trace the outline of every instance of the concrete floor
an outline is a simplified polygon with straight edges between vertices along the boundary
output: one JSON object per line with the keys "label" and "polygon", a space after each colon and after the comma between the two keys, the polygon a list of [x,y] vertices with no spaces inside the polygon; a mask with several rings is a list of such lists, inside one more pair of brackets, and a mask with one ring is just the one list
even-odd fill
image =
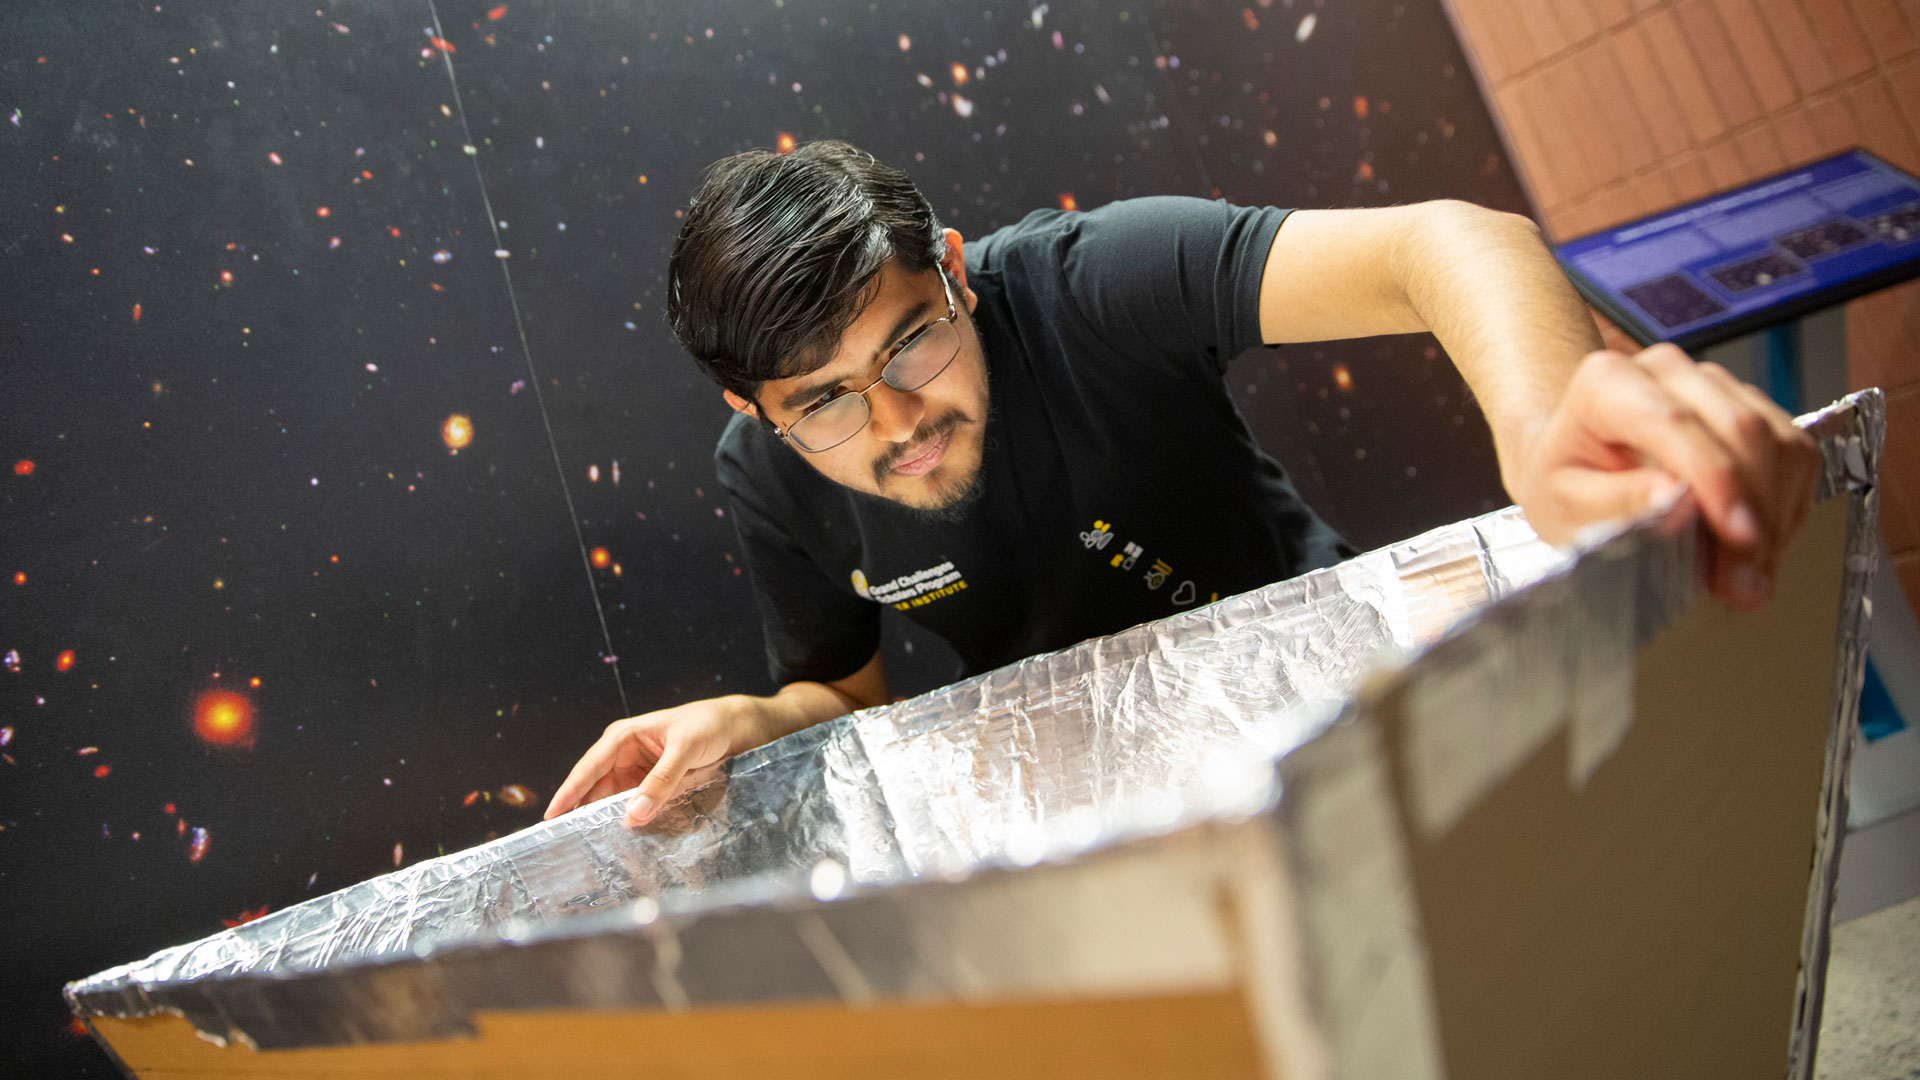
{"label": "concrete floor", "polygon": [[1837,925],[1834,929],[1815,1080],[1920,1080],[1920,896]]}

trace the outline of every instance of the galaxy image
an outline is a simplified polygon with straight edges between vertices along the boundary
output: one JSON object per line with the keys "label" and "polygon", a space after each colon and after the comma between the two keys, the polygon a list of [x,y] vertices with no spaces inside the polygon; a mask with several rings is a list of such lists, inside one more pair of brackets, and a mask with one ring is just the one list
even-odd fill
{"label": "galaxy image", "polygon": [[[973,238],[1041,207],[1091,208],[1128,195],[1185,194],[1288,206],[1377,205],[1451,196],[1524,213],[1527,207],[1438,0],[1065,0],[936,4],[887,0],[229,2],[9,0],[0,14],[0,922],[5,928],[0,1074],[30,1076],[116,1075],[66,1013],[60,984],[385,872],[531,825],[578,754],[615,718],[723,692],[770,692],[757,616],[710,457],[728,408],[677,347],[663,320],[665,258],[701,170],[729,152],[843,138],[910,172],[947,224]],[[1462,383],[1428,337],[1256,350],[1235,360],[1228,379],[1258,435],[1328,520],[1365,548],[1505,503],[1484,424]],[[938,640],[898,622],[886,634],[896,694],[950,682],[956,660]]]}

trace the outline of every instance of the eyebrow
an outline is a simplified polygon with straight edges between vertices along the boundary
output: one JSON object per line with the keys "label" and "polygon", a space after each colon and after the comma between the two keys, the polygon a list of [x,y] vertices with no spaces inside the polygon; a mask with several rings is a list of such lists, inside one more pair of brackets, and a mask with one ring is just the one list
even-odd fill
{"label": "eyebrow", "polygon": [[[870,368],[873,359],[877,359],[908,333],[926,314],[933,305],[931,301],[923,300],[904,313],[887,334],[884,345],[874,353],[868,363]],[[794,411],[811,404],[817,399],[842,383],[844,379],[829,379],[808,385],[794,391],[781,400],[783,409]]]}

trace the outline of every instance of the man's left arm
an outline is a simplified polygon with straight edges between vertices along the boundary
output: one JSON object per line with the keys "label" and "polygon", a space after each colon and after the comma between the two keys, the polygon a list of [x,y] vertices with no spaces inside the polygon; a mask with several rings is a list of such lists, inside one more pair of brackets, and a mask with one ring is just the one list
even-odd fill
{"label": "man's left arm", "polygon": [[1743,608],[1759,607],[1769,596],[1778,559],[1807,512],[1819,461],[1813,444],[1767,396],[1713,364],[1696,364],[1677,348],[1661,344],[1631,356],[1604,349],[1593,320],[1528,219],[1451,200],[1388,208],[1296,211],[1286,218],[1267,255],[1260,295],[1262,337],[1271,344],[1419,332],[1433,332],[1472,389],[1493,432],[1504,484],[1537,532],[1550,541],[1567,541],[1583,525],[1639,513],[1679,482],[1688,484],[1718,543],[1711,582],[1714,593]]}

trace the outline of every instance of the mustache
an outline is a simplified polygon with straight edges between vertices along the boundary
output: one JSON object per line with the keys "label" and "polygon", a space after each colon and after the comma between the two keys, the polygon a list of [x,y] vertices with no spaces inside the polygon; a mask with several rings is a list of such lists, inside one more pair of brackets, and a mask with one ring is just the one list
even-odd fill
{"label": "mustache", "polygon": [[959,425],[972,421],[957,409],[951,409],[934,420],[924,423],[917,428],[913,438],[876,458],[872,466],[876,483],[883,483],[891,469],[904,459],[922,453],[928,445],[952,433]]}

